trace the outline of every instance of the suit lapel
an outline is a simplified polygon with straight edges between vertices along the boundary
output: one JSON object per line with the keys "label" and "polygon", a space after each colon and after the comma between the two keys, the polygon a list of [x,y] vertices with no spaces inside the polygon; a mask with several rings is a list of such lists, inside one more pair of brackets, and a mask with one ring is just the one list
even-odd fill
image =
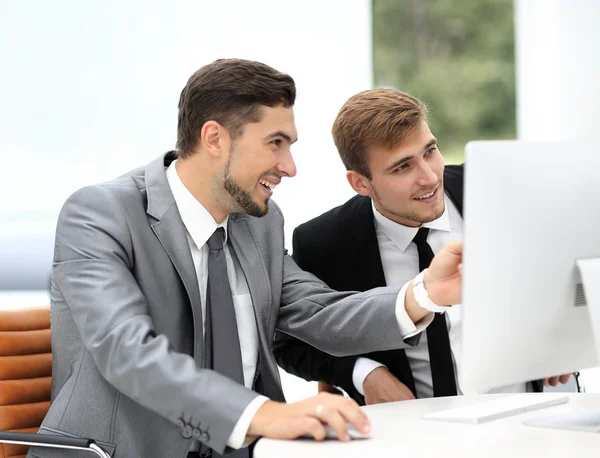
{"label": "suit lapel", "polygon": [[148,202],[147,214],[155,220],[151,224],[152,229],[165,250],[182,281],[192,306],[192,313],[194,321],[194,356],[197,361],[203,361],[203,322],[200,293],[197,276],[187,238],[187,234],[166,177],[165,169],[175,158],[174,154],[168,153],[148,165],[145,177]]}
{"label": "suit lapel", "polygon": [[230,216],[229,227],[229,238],[233,247],[234,251],[247,282],[252,300],[261,348],[269,348],[266,337],[266,330],[269,329],[272,313],[270,313],[270,294],[271,288],[269,276],[262,258],[248,227],[245,215],[234,214]]}
{"label": "suit lapel", "polygon": [[277,311],[271,311],[271,288],[270,279],[261,255],[249,229],[246,215],[234,214],[230,218],[228,229],[229,233],[229,239],[244,275],[250,292],[257,328],[259,347],[259,355],[255,377],[253,383],[253,388],[274,400],[285,400],[284,396],[281,390],[281,384],[275,363],[272,356],[272,337],[268,331],[271,327],[271,319],[277,316]]}
{"label": "suit lapel", "polygon": [[356,241],[352,244],[355,248],[351,258],[361,260],[346,271],[353,279],[355,284],[360,285],[360,290],[365,291],[377,287],[386,286],[385,278],[374,223],[374,218],[371,199],[367,197],[362,197],[358,201],[355,211],[355,222],[353,236]]}

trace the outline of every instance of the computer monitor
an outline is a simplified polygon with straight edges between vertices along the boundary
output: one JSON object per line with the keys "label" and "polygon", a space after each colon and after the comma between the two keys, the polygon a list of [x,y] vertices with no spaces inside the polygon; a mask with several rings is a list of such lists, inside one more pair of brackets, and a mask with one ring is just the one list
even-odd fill
{"label": "computer monitor", "polygon": [[462,357],[459,372],[460,385],[464,393],[562,374],[600,365],[600,154],[594,144],[580,145],[561,143],[533,143],[517,141],[478,141],[469,143],[466,148],[464,220]]}

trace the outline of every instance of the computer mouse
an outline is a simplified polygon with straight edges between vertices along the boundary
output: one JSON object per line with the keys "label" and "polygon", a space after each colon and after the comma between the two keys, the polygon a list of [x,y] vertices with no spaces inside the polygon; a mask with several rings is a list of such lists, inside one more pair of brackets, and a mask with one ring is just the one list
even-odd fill
{"label": "computer mouse", "polygon": [[[348,434],[352,440],[361,439],[367,439],[371,437],[371,433],[367,434],[362,433],[355,428],[351,423],[347,423]],[[326,432],[326,439],[331,440],[338,440],[337,435],[334,428],[329,425],[324,425]]]}

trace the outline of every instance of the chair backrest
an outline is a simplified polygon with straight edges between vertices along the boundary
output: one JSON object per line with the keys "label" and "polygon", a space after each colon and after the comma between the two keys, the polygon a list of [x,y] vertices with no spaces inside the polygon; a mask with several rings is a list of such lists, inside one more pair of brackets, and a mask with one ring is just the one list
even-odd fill
{"label": "chair backrest", "polygon": [[[36,433],[50,405],[52,358],[50,328],[50,306],[10,310],[0,310],[0,431],[27,432]],[[0,444],[0,458],[25,458],[28,446]]]}

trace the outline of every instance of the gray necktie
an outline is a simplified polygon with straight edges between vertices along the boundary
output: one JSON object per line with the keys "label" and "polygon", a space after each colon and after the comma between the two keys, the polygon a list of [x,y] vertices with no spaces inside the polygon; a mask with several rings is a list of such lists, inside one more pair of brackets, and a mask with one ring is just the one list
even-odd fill
{"label": "gray necktie", "polygon": [[210,359],[209,360],[212,364],[212,369],[243,385],[244,383],[240,343],[234,306],[227,271],[226,257],[224,250],[224,239],[225,233],[223,228],[219,227],[208,240],[207,244],[209,248],[208,265],[208,274],[206,314],[206,326]]}
{"label": "gray necktie", "polygon": [[[206,301],[206,321],[207,365],[216,371],[243,385],[244,385],[243,370],[239,337],[235,312],[227,270],[226,258],[224,250],[224,242],[225,232],[223,228],[219,226],[207,242],[209,248],[208,265],[208,277]],[[227,454],[227,458],[249,458],[249,451],[247,447]],[[212,457],[222,456],[212,450]],[[210,451],[201,454],[201,456],[211,456]]]}

